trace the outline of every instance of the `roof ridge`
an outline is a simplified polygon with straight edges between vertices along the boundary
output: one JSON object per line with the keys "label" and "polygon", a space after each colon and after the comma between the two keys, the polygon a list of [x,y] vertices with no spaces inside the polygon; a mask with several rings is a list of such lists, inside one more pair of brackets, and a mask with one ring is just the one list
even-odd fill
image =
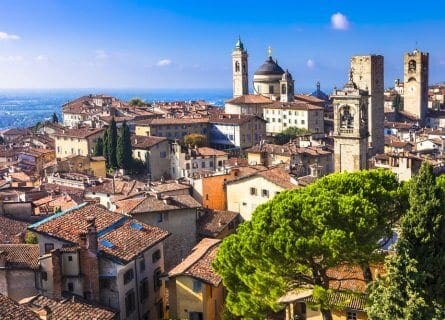
{"label": "roof ridge", "polygon": [[28,225],[28,229],[35,228],[45,223],[61,216],[65,214],[81,208],[87,205],[88,203],[86,202],[84,202],[80,204],[70,208],[66,210],[55,214],[42,220],[35,223],[29,226]]}
{"label": "roof ridge", "polygon": [[97,232],[97,236],[98,238],[104,236],[108,233],[117,228],[121,226],[130,218],[124,215],[116,221],[110,225]]}

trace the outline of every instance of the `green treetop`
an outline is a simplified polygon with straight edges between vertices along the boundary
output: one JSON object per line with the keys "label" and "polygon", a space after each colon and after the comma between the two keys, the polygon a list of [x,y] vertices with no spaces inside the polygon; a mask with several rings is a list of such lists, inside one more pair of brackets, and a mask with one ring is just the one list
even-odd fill
{"label": "green treetop", "polygon": [[118,167],[117,158],[117,130],[116,123],[114,117],[113,117],[109,127],[108,130],[108,138],[107,136],[108,144],[107,148],[108,156],[108,164],[110,168],[115,169]]}
{"label": "green treetop", "polygon": [[120,129],[120,131],[117,143],[117,162],[119,167],[127,170],[132,167],[132,149],[130,132],[129,128],[125,121]]}
{"label": "green treetop", "polygon": [[231,313],[237,316],[252,318],[262,318],[268,311],[280,309],[277,299],[286,292],[294,289],[313,288],[315,298],[325,319],[332,319],[329,302],[329,277],[327,271],[346,262],[362,266],[365,273],[369,264],[382,258],[377,252],[378,240],[391,234],[391,224],[397,219],[401,209],[403,191],[394,174],[388,171],[375,170],[350,173],[338,173],[321,178],[308,187],[281,192],[270,201],[256,208],[251,220],[240,225],[237,233],[224,239],[214,263],[215,270],[222,276],[224,285],[227,289],[226,306]]}
{"label": "green treetop", "polygon": [[94,147],[93,154],[95,156],[103,156],[104,152],[104,142],[102,137],[99,137]]}
{"label": "green treetop", "polygon": [[274,138],[274,142],[277,144],[282,145],[296,138],[297,136],[306,135],[310,134],[311,132],[305,129],[296,127],[289,127],[276,135]]}
{"label": "green treetop", "polygon": [[396,245],[396,254],[388,258],[387,265],[387,274],[371,286],[368,313],[371,319],[375,320],[398,319],[412,319],[421,320],[445,318],[445,216],[445,202],[444,191],[441,187],[442,183],[437,183],[430,164],[424,163],[419,172],[409,183],[409,209],[402,219],[400,237]]}

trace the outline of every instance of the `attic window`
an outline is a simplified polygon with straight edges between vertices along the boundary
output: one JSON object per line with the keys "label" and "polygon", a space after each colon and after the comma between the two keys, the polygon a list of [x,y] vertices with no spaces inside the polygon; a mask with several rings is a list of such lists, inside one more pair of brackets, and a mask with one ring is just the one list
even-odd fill
{"label": "attic window", "polygon": [[129,226],[133,229],[138,231],[142,231],[144,228],[141,224],[137,223],[133,223]]}
{"label": "attic window", "polygon": [[110,241],[103,239],[102,239],[98,242],[100,242],[100,244],[108,248],[112,249],[116,246],[111,242]]}

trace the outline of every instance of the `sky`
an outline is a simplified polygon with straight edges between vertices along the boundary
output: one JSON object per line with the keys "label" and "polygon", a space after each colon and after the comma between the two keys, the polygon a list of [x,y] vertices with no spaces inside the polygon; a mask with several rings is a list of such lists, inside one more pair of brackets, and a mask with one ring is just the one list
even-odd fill
{"label": "sky", "polygon": [[248,51],[250,84],[254,73],[267,57],[267,49],[270,45],[274,56],[283,69],[289,69],[295,81],[296,91],[306,91],[314,88],[317,81],[321,82],[322,89],[329,93],[334,86],[341,86],[347,81],[350,57],[359,54],[382,54],[385,58],[385,86],[391,86],[395,78],[403,78],[403,54],[417,48],[430,53],[430,84],[445,81],[445,43],[442,35],[445,28],[445,1],[404,1],[292,0],[273,1],[251,0],[159,0],[143,1],[121,0],[0,0],[0,88],[124,88],[168,89],[231,88],[231,53],[239,35]]}

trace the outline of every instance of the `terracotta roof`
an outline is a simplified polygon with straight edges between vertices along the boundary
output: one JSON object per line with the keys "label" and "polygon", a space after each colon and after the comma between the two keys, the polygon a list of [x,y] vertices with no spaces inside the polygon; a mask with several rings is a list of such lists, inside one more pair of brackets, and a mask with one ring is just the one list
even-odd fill
{"label": "terracotta roof", "polygon": [[144,213],[175,210],[184,209],[192,209],[201,207],[201,204],[195,200],[192,196],[188,195],[174,195],[170,196],[165,196],[161,199],[157,199],[157,197],[153,196],[148,196],[141,202],[129,213],[133,215],[140,213]]}
{"label": "terracotta roof", "polygon": [[0,243],[21,243],[22,236],[26,233],[26,229],[28,225],[27,223],[20,221],[8,218],[3,215],[0,215]]}
{"label": "terracotta roof", "polygon": [[[343,308],[341,309],[346,308],[351,310],[364,311],[366,304],[367,300],[367,296],[364,294],[356,294],[345,292],[334,292],[329,295],[329,305],[340,306]],[[312,295],[312,296],[301,299],[301,301],[312,303],[316,303]]]}
{"label": "terracotta roof", "polygon": [[204,238],[193,248],[191,253],[179,264],[168,273],[169,277],[173,277],[181,275],[190,276],[217,287],[221,282],[221,277],[212,269],[212,263],[216,255],[221,239],[214,239]]}
{"label": "terracotta roof", "polygon": [[316,146],[300,147],[297,143],[291,142],[284,145],[269,144],[269,143],[258,144],[246,150],[247,153],[267,153],[287,156],[289,157],[296,154],[303,154],[309,156],[313,156],[328,155],[333,153],[325,147],[321,146]]}
{"label": "terracotta roof", "polygon": [[126,181],[118,179],[115,179],[114,184],[114,190],[113,187],[113,179],[107,179],[101,183],[94,186],[88,187],[87,190],[91,192],[95,192],[107,194],[118,194],[127,195],[133,194],[138,192],[137,189],[139,187],[143,187],[143,183],[136,180]]}
{"label": "terracotta roof", "polygon": [[397,122],[393,122],[385,121],[384,124],[385,128],[392,128],[409,130],[412,129],[415,124],[415,123]]}
{"label": "terracotta roof", "polygon": [[160,228],[142,223],[125,215],[113,212],[95,204],[83,204],[61,213],[56,214],[30,226],[29,229],[35,232],[44,234],[57,239],[75,244],[79,244],[79,233],[87,231],[88,223],[86,217],[94,217],[96,227],[98,234],[98,247],[100,253],[122,262],[126,264],[142,252],[166,238],[170,233]]}
{"label": "terracotta roof", "polygon": [[266,122],[267,121],[260,117],[255,115],[237,114],[230,114],[220,113],[210,118],[210,123],[223,124],[236,124],[241,125],[257,119],[261,121]]}
{"label": "terracotta roof", "polygon": [[6,268],[23,269],[38,269],[39,267],[38,259],[40,254],[39,253],[39,244],[0,244],[0,255],[5,254],[6,262]]}
{"label": "terracotta roof", "polygon": [[239,216],[239,213],[230,211],[208,210],[198,219],[198,233],[205,236],[210,237],[214,237],[218,235],[229,223],[236,221]]}
{"label": "terracotta roof", "polygon": [[159,118],[151,119],[150,123],[148,124],[152,125],[156,125],[183,124],[189,124],[202,123],[204,124],[209,122],[209,120],[210,119],[202,117],[204,118]]}
{"label": "terracotta roof", "polygon": [[200,148],[195,148],[191,150],[193,156],[228,156],[228,153],[225,152],[220,150],[215,149],[208,147],[198,147]]}
{"label": "terracotta roof", "polygon": [[57,137],[66,137],[79,138],[84,139],[92,135],[99,134],[105,129],[101,128],[66,128],[61,132],[55,133],[54,136]]}
{"label": "terracotta roof", "polygon": [[325,103],[325,101],[316,97],[312,95],[302,94],[295,94],[295,96],[294,96],[297,101],[300,100],[314,103],[323,104]]}
{"label": "terracotta roof", "polygon": [[36,296],[25,300],[22,304],[23,306],[28,308],[37,312],[43,308],[48,306],[51,311],[51,320],[88,320],[92,319],[97,320],[108,320],[117,319],[117,312],[99,305],[92,304],[74,296],[68,299],[63,299],[59,300],[51,299],[41,295]]}
{"label": "terracotta roof", "polygon": [[33,312],[27,308],[18,304],[18,303],[4,295],[0,293],[0,319],[5,319],[5,320],[9,319],[32,320],[40,320],[40,317]]}
{"label": "terracotta roof", "polygon": [[146,149],[156,145],[162,142],[167,141],[167,138],[163,137],[151,136],[139,136],[133,135],[132,137],[131,135],[132,148],[135,149]]}
{"label": "terracotta roof", "polygon": [[278,167],[270,169],[266,170],[257,172],[257,175],[261,176],[270,181],[283,188],[288,189],[296,188],[298,186],[290,182],[291,176],[290,176],[288,171],[281,167]]}
{"label": "terracotta roof", "polygon": [[126,214],[132,211],[135,207],[141,203],[144,199],[145,198],[141,197],[139,198],[134,198],[119,200],[114,202],[115,206],[116,204],[116,210],[114,211],[124,214]]}
{"label": "terracotta roof", "polygon": [[191,189],[191,185],[189,184],[182,183],[178,181],[174,181],[158,182],[154,182],[150,184],[150,189],[156,192],[161,192],[161,193],[165,192],[183,190],[187,189]]}
{"label": "terracotta roof", "polygon": [[78,202],[78,199],[74,199],[70,195],[66,194],[65,195],[53,196],[48,196],[32,202],[36,206],[35,210],[35,214],[43,213],[47,214],[50,213],[54,213],[59,207],[63,211],[73,207],[79,204],[84,201]]}
{"label": "terracotta roof", "polygon": [[[169,236],[169,232],[158,227],[142,223],[137,220],[127,218],[122,225],[109,231],[99,238],[99,247],[103,254],[115,257],[127,263],[136,258],[141,253],[163,240]],[[114,246],[111,248],[100,243],[105,240]]]}
{"label": "terracotta roof", "polygon": [[[329,286],[333,289],[339,291],[351,291],[359,293],[364,293],[366,289],[367,285],[364,279],[362,270],[359,266],[347,264],[344,264],[328,270],[327,275],[330,279]],[[372,279],[376,279],[376,274],[384,274],[385,270],[383,265],[375,265],[370,267]]]}
{"label": "terracotta roof", "polygon": [[225,103],[234,104],[267,104],[271,103],[272,100],[266,97],[261,95],[248,94],[246,95],[242,95],[238,97],[230,99],[225,101]]}
{"label": "terracotta roof", "polygon": [[271,109],[300,110],[325,110],[321,107],[313,104],[302,102],[296,102],[298,101],[290,102],[284,102],[276,101],[264,107],[264,109]]}

